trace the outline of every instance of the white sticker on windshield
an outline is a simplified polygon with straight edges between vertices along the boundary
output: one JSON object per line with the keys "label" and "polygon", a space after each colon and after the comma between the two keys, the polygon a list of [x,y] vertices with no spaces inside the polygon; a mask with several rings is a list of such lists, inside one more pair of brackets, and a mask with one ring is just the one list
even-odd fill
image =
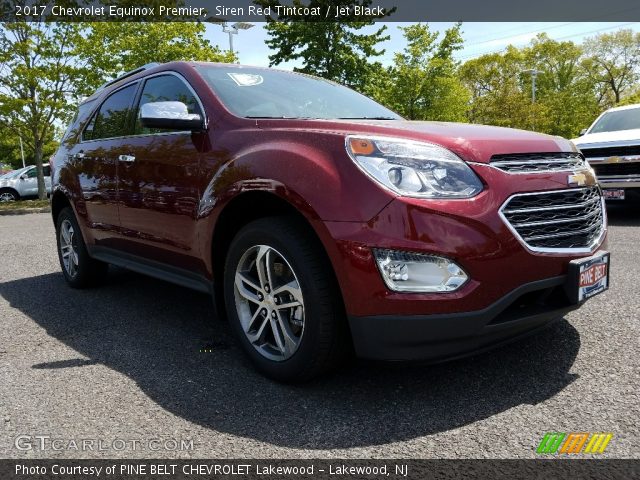
{"label": "white sticker on windshield", "polygon": [[235,73],[227,73],[227,75],[231,77],[238,86],[253,86],[261,84],[264,80],[262,76],[257,74]]}

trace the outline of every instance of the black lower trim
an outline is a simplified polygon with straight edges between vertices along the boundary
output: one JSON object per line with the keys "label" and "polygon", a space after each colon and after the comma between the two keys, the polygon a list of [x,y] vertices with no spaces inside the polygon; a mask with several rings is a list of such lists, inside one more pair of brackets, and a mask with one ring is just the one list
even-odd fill
{"label": "black lower trim", "polygon": [[490,306],[482,310],[449,314],[400,316],[392,315],[359,317],[350,315],[349,322],[356,352],[359,357],[382,360],[425,360],[436,361],[461,356],[496,345],[525,334],[579,307],[568,299],[564,291],[566,276],[560,276],[523,285],[510,292]]}
{"label": "black lower trim", "polygon": [[107,247],[99,246],[92,246],[88,248],[90,256],[95,259],[162,280],[205,293],[212,294],[212,282],[205,277],[189,271],[144,258]]}

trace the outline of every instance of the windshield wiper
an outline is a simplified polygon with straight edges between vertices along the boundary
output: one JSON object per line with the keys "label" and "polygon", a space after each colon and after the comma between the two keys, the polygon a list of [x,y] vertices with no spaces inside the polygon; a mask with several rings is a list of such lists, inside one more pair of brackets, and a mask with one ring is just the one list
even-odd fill
{"label": "windshield wiper", "polygon": [[278,116],[246,116],[243,118],[258,119],[300,119],[309,118],[307,117],[298,117]]}
{"label": "windshield wiper", "polygon": [[380,116],[367,116],[363,117],[338,117],[338,119],[350,120],[354,119],[377,120],[398,120],[398,118],[396,117]]}

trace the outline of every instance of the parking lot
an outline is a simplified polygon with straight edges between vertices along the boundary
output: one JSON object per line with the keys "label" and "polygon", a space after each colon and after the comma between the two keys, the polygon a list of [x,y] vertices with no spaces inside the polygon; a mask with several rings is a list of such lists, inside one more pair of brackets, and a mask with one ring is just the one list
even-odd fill
{"label": "parking lot", "polygon": [[[612,253],[612,289],[535,336],[482,355],[435,366],[374,364],[355,361],[336,374],[301,386],[284,386],[258,376],[235,345],[226,324],[214,319],[208,296],[119,269],[112,269],[104,287],[76,292],[65,285],[56,258],[54,232],[49,213],[0,217],[0,456],[7,458],[138,458],[165,457],[188,458],[327,458],[534,458],[536,447],[546,432],[610,432],[614,435],[604,457],[640,458],[640,281],[640,206],[610,206],[609,248]],[[82,440],[103,441],[103,448],[72,448]]]}

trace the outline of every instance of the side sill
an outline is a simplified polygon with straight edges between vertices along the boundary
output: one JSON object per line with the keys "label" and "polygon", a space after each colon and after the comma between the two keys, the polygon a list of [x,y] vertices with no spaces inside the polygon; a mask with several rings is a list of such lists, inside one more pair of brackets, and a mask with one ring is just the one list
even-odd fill
{"label": "side sill", "polygon": [[101,246],[92,246],[88,248],[88,253],[92,258],[155,278],[198,291],[203,293],[212,294],[213,290],[212,282],[205,277],[186,270],[175,267],[110,248]]}

